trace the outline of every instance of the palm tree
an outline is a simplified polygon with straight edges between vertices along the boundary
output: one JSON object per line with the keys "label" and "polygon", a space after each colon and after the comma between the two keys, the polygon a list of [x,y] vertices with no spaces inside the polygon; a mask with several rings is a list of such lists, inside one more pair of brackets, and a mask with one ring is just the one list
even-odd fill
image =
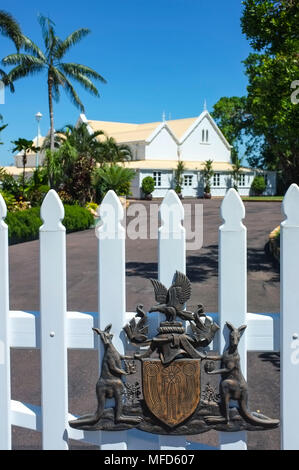
{"label": "palm tree", "polygon": [[[90,133],[87,127],[87,123],[82,123],[77,126],[74,126],[70,124],[66,125],[62,129],[57,131],[55,135],[58,145],[64,142],[68,141],[69,144],[76,149],[79,155],[83,155],[90,158],[95,162],[98,158],[98,155],[101,150],[101,142],[96,138],[105,134],[101,130]],[[43,146],[47,147],[49,143],[47,137],[44,142]]]}
{"label": "palm tree", "polygon": [[50,147],[53,152],[54,148],[54,125],[53,100],[58,102],[60,97],[60,87],[62,86],[74,104],[84,113],[84,107],[70,80],[75,80],[93,95],[99,97],[99,93],[92,79],[106,83],[105,79],[90,67],[76,63],[66,63],[62,61],[67,52],[82,39],[90,33],[90,30],[83,28],[78,29],[62,40],[56,35],[55,29],[55,25],[50,18],[40,15],[38,19],[41,27],[45,50],[43,51],[32,41],[28,38],[24,38],[24,48],[28,53],[18,53],[9,55],[3,59],[3,63],[9,65],[16,65],[8,74],[10,80],[14,81],[20,78],[46,71],[48,90],[48,97],[50,120]]}
{"label": "palm tree", "polygon": [[11,142],[15,145],[15,147],[12,152],[23,152],[22,159],[23,167],[22,185],[23,187],[22,194],[24,197],[25,183],[25,169],[27,162],[27,154],[30,153],[37,153],[40,149],[39,147],[35,147],[33,141],[22,138],[18,138],[20,139]]}
{"label": "palm tree", "polygon": [[[23,40],[23,36],[19,25],[15,19],[6,11],[0,10],[0,34],[12,40],[17,50],[19,50],[22,44]],[[12,92],[14,91],[13,83],[3,69],[0,69],[0,77],[5,85],[9,85]]]}
{"label": "palm tree", "polygon": [[101,143],[100,147],[97,161],[102,165],[108,163],[114,165],[121,162],[125,162],[132,159],[133,155],[131,149],[128,145],[122,144],[118,144],[113,137],[107,137],[105,141]]}
{"label": "palm tree", "polygon": [[96,168],[93,172],[92,177],[92,184],[96,191],[97,195],[100,200],[104,197],[105,193],[109,190],[113,190],[119,195],[130,195],[130,184],[135,175],[135,171],[131,169],[116,165],[107,165],[107,164],[100,168]]}

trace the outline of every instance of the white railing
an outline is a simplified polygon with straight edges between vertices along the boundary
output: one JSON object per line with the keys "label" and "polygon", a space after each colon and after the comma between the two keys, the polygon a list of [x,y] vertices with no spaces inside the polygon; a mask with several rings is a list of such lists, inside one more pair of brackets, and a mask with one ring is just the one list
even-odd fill
{"label": "white railing", "polygon": [[[42,204],[41,213],[43,224],[40,230],[40,312],[9,311],[8,254],[8,229],[5,223],[6,209],[4,201],[0,195],[0,440],[0,449],[11,449],[11,424],[42,432],[43,449],[68,449],[68,439],[75,439],[99,445],[103,449],[185,449],[189,445],[184,436],[155,436],[135,430],[119,432],[87,432],[69,428],[68,421],[73,418],[68,412],[67,348],[94,348],[99,350],[99,371],[101,366],[102,348],[91,328],[97,326],[103,329],[109,323],[113,324],[114,344],[121,353],[124,347],[122,327],[135,313],[126,313],[125,282],[125,229],[122,224],[124,217],[123,207],[114,192],[109,191],[100,207],[101,222],[96,228],[99,251],[99,314],[68,312],[66,302],[66,268],[65,229],[61,222],[64,216],[63,206],[57,194],[51,189]],[[237,326],[246,323],[247,328],[239,347],[243,372],[246,378],[246,351],[281,351],[281,448],[286,449],[299,449],[299,404],[299,292],[297,275],[299,264],[299,187],[292,184],[284,199],[283,210],[286,217],[281,226],[281,246],[282,250],[281,271],[281,315],[247,313],[246,228],[242,222],[245,217],[244,205],[235,189],[230,189],[223,201],[221,211],[223,222],[219,230],[219,314],[214,315],[221,327],[221,332],[225,331],[224,324],[228,320]],[[175,271],[186,272],[186,237],[183,225],[184,209],[179,199],[173,191],[169,191],[160,207],[161,225],[159,229],[159,279],[169,288]],[[41,348],[42,407],[38,407],[12,400],[10,390],[10,347]],[[246,432],[234,433],[219,433],[219,449],[246,449]],[[220,338],[220,351],[224,348],[225,339],[222,332]],[[198,443],[197,448],[201,449],[206,447]]]}

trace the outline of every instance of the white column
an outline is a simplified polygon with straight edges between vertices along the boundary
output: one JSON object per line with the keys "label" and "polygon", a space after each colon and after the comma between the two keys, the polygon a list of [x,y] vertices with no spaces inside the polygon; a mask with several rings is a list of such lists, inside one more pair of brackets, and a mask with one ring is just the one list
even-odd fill
{"label": "white column", "polygon": [[68,449],[67,427],[68,423],[68,398],[66,328],[66,267],[65,228],[61,222],[64,217],[64,207],[55,190],[50,190],[44,200],[41,209],[41,217],[44,223],[40,229],[40,300],[41,322],[41,368],[42,390],[42,435],[43,449],[52,450],[61,450]]}
{"label": "white column", "polygon": [[[239,195],[236,190],[231,188],[227,193],[221,205],[221,216],[224,222],[219,229],[219,316],[221,337],[220,340],[220,354],[227,346],[228,334],[228,330],[225,324],[228,321],[236,327],[246,324],[247,299],[247,231],[242,222],[245,216],[245,207]],[[247,448],[246,441],[246,432],[240,432],[236,433],[219,433],[220,447],[223,450],[244,450]],[[240,341],[238,350],[240,355],[241,367],[245,380],[247,375],[247,361],[246,330]]]}
{"label": "white column", "polygon": [[299,292],[298,281],[299,259],[299,188],[296,184],[292,184],[286,194],[283,202],[282,209],[286,218],[281,225],[281,303],[280,318],[281,348],[281,421],[280,425],[281,431],[281,448],[285,450],[299,450],[299,433],[298,429],[299,417],[299,303]]}
{"label": "white column", "polygon": [[[99,305],[99,311],[98,324],[100,329],[104,330],[107,325],[112,324],[111,332],[114,336],[113,343],[120,354],[124,354],[124,346],[121,338],[123,326],[125,325],[126,299],[125,256],[125,241],[126,231],[122,224],[124,217],[124,210],[115,192],[110,190],[106,195],[101,204],[99,209],[100,221],[96,228],[96,235],[98,239],[99,271],[98,285]],[[127,432],[124,431],[116,433],[106,432],[101,432],[101,449],[106,450],[123,450],[127,449]],[[99,374],[101,371],[101,367],[103,355],[103,348],[99,338]]]}
{"label": "white column", "polygon": [[10,371],[10,350],[8,325],[9,323],[9,277],[8,254],[8,228],[4,220],[7,214],[7,208],[1,193],[0,196],[0,280],[1,278],[0,287],[0,450],[11,450],[11,408],[10,404],[11,398]]}

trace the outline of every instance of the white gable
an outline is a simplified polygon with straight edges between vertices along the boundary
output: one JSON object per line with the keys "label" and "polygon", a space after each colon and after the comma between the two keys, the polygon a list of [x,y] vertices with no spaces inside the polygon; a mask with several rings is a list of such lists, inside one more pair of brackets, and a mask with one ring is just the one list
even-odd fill
{"label": "white gable", "polygon": [[180,144],[180,159],[187,161],[201,161],[212,160],[216,162],[231,162],[231,147],[228,143],[218,127],[207,111],[205,110],[187,131],[181,139]]}
{"label": "white gable", "polygon": [[164,122],[147,140],[145,152],[145,158],[152,160],[176,160],[178,157],[178,144],[176,139]]}

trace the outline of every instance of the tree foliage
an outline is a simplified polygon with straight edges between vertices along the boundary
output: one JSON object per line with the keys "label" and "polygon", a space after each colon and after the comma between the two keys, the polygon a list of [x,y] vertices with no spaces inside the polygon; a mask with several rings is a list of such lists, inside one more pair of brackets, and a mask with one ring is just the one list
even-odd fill
{"label": "tree foliage", "polygon": [[93,81],[97,80],[103,83],[107,83],[101,75],[91,68],[82,64],[65,62],[64,57],[69,51],[74,46],[91,32],[85,28],[80,28],[69,35],[63,40],[58,37],[55,30],[55,23],[49,18],[39,14],[38,19],[41,29],[44,46],[44,52],[29,38],[24,36],[22,46],[26,51],[23,53],[10,54],[1,61],[6,65],[11,65],[15,66],[8,74],[9,80],[13,82],[21,78],[37,74],[46,71],[48,90],[48,94],[50,121],[51,150],[54,150],[54,127],[53,100],[58,102],[60,97],[60,89],[63,88],[75,106],[84,112],[84,106],[79,97],[72,83],[72,80],[78,83],[86,90],[96,97],[99,97],[99,93]]}
{"label": "tree foliage", "polygon": [[247,96],[240,98],[222,98],[215,106],[214,115],[223,131],[234,146],[234,157],[236,154],[238,145],[245,135],[246,154],[251,165],[266,169],[276,170],[280,171],[286,187],[293,182],[299,183],[299,105],[292,102],[291,97],[293,83],[299,79],[299,2],[295,0],[243,0],[243,12],[241,20],[242,30],[254,50],[244,62],[245,66],[245,72],[248,78]]}
{"label": "tree foliage", "polygon": [[106,165],[108,164],[94,170],[92,178],[93,185],[96,191],[97,197],[97,201],[100,202],[108,190],[114,190],[118,196],[126,196],[130,195],[130,184],[135,175],[135,171],[134,170],[117,165]]}

